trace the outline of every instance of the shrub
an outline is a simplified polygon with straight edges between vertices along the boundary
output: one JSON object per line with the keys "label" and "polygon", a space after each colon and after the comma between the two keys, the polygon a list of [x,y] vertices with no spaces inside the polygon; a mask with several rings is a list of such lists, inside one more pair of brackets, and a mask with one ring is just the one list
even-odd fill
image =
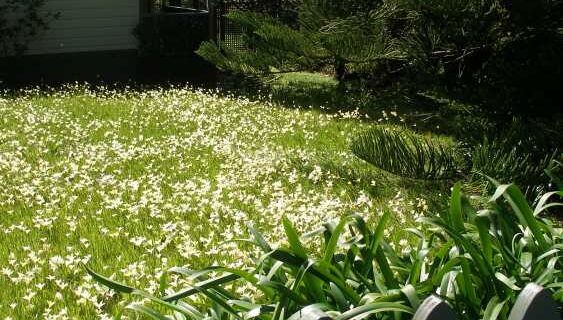
{"label": "shrub", "polygon": [[[494,190],[494,185],[486,177],[495,177],[502,182],[513,181],[523,189],[528,200],[537,201],[540,195],[549,191],[553,178],[543,173],[553,161],[561,162],[563,154],[557,149],[544,142],[545,146],[539,146],[535,139],[525,136],[523,132],[513,132],[514,130],[491,139],[485,137],[483,142],[474,146],[460,147],[450,144],[446,144],[436,139],[419,135],[405,129],[394,129],[378,126],[360,134],[351,147],[355,155],[369,163],[381,169],[403,177],[428,180],[453,178],[468,172],[472,172],[471,181],[483,184],[488,191]],[[552,170],[559,171],[558,165],[552,165]],[[463,160],[462,154],[466,154],[467,161]]]}
{"label": "shrub", "polygon": [[494,176],[501,181],[514,181],[523,188],[524,192],[529,199],[534,199],[549,189],[549,177],[544,175],[544,171],[554,159],[561,156],[557,150],[550,154],[542,155],[539,156],[530,152],[524,152],[522,147],[513,143],[508,139],[502,139],[491,141],[485,139],[482,144],[475,147],[472,153],[473,166],[472,171],[479,174],[478,179],[483,179],[482,175],[490,176]]}
{"label": "shrub", "polygon": [[405,177],[419,179],[438,179],[453,178],[460,175],[461,162],[458,151],[454,147],[430,138],[413,133],[404,129],[393,129],[377,126],[360,135],[352,144],[352,150],[356,156],[377,167],[386,171]]}
{"label": "shrub", "polygon": [[563,192],[563,182],[559,177],[562,175],[561,172],[563,169],[563,163],[559,161],[555,160],[552,160],[552,161],[549,165],[545,170],[546,173],[550,179],[550,184],[555,187],[555,188],[561,192]]}
{"label": "shrub", "polygon": [[[547,201],[562,192],[547,193],[534,209],[529,206],[520,190],[514,185],[499,185],[494,195],[478,208],[462,195],[459,183],[453,189],[448,210],[435,217],[423,218],[423,228],[409,231],[418,238],[416,249],[405,254],[396,252],[383,236],[390,213],[385,213],[375,228],[368,225],[362,217],[354,215],[343,216],[338,223],[328,223],[316,232],[300,237],[287,218],[283,220],[289,246],[273,249],[260,233],[250,228],[254,238],[248,242],[264,250],[264,255],[256,261],[256,265],[247,269],[235,269],[212,267],[195,272],[181,267],[169,271],[193,279],[196,283],[171,295],[158,298],[151,294],[113,281],[87,269],[94,279],[116,291],[143,298],[146,303],[132,302],[126,308],[156,319],[169,319],[164,315],[172,311],[178,319],[262,319],[275,320],[311,316],[321,311],[338,320],[356,319],[371,316],[377,319],[408,319],[425,297],[435,293],[450,303],[461,319],[505,319],[520,290],[529,282],[535,282],[552,290],[556,299],[563,303],[562,261],[563,231],[539,215],[561,204]],[[261,298],[249,301],[222,286],[239,280],[261,291]],[[320,251],[307,249],[301,240],[321,235],[324,241]],[[200,294],[207,298],[209,307],[205,309],[189,304],[184,298]],[[220,274],[212,278],[210,274]]]}

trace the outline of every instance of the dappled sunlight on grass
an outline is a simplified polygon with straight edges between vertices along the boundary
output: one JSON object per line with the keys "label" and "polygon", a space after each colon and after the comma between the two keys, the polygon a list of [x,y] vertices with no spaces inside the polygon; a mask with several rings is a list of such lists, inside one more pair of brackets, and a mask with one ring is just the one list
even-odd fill
{"label": "dappled sunlight on grass", "polygon": [[[184,88],[136,92],[103,90],[90,91],[82,86],[49,93],[34,91],[0,99],[0,284],[0,313],[15,318],[107,318],[123,301],[105,288],[94,283],[81,266],[88,263],[95,269],[116,279],[154,293],[158,291],[160,274],[172,266],[184,265],[195,268],[215,264],[241,267],[253,258],[252,250],[239,250],[235,239],[248,237],[247,225],[251,224],[264,231],[276,245],[282,245],[283,231],[280,220],[285,215],[303,232],[349,212],[358,213],[372,221],[376,221],[384,204],[392,205],[396,224],[385,232],[398,245],[409,247],[399,232],[429,210],[426,200],[405,195],[424,191],[377,171],[353,156],[348,146],[352,138],[368,126],[349,114],[331,115],[309,110],[285,109],[270,103],[262,103]],[[170,291],[185,284],[179,278],[171,277]]]}

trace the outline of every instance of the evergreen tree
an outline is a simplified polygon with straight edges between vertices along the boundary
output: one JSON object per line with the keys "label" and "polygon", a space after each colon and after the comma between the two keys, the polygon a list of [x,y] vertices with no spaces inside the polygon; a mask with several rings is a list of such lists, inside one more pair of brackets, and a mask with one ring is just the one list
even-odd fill
{"label": "evergreen tree", "polygon": [[331,70],[338,80],[345,80],[351,72],[375,80],[391,73],[400,74],[416,88],[439,87],[468,101],[501,110],[537,111],[540,105],[549,111],[563,103],[563,92],[558,88],[563,79],[563,0],[327,0],[293,0],[293,5],[297,14],[296,23],[285,23],[275,17],[252,12],[235,12],[228,15],[228,19],[242,27],[243,32],[244,50],[237,50],[212,42],[205,42],[197,52],[221,69],[246,74],[263,74],[307,70]]}
{"label": "evergreen tree", "polygon": [[222,69],[242,73],[262,73],[325,69],[330,66],[338,79],[343,79],[348,69],[375,63],[384,59],[402,59],[402,55],[397,45],[397,41],[390,36],[384,18],[392,14],[396,8],[383,1],[351,0],[342,1],[332,0],[303,0],[295,4],[298,14],[296,26],[289,25],[273,17],[258,13],[237,11],[229,14],[227,18],[242,27],[245,50],[234,50],[226,46],[210,42],[203,43],[198,53]]}
{"label": "evergreen tree", "polygon": [[527,113],[548,112],[556,111],[563,102],[563,95],[558,88],[563,78],[563,31],[563,0],[513,0],[405,0],[411,17],[408,31],[403,37],[408,59],[412,66],[410,76],[418,75],[418,83],[430,83],[441,86],[448,91],[494,111]]}

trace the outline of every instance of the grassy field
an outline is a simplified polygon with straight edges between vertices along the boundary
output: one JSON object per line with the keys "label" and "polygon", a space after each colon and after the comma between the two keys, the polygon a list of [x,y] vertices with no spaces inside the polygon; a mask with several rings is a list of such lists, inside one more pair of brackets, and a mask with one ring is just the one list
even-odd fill
{"label": "grassy field", "polygon": [[[83,263],[114,279],[158,293],[161,273],[173,266],[183,265],[194,268],[214,264],[241,266],[254,257],[239,250],[234,239],[248,238],[247,225],[251,224],[262,230],[277,244],[282,237],[281,218],[285,215],[303,232],[348,212],[356,212],[373,221],[381,214],[384,204],[393,208],[395,224],[385,233],[395,244],[408,250],[404,228],[413,224],[415,217],[430,212],[437,186],[399,179],[371,167],[353,156],[348,145],[357,133],[372,125],[356,112],[324,112],[307,108],[283,108],[270,103],[258,102],[185,88],[140,91],[87,90],[84,86],[51,92],[33,91],[0,97],[0,313],[3,319],[85,319],[108,318],[123,301],[106,289],[94,283],[85,273]],[[172,288],[182,286],[177,279],[171,278]]]}

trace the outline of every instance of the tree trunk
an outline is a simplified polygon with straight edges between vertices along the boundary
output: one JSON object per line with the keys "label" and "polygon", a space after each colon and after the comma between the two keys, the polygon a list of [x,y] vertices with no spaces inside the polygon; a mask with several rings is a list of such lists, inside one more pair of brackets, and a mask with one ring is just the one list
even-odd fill
{"label": "tree trunk", "polygon": [[343,81],[346,73],[346,68],[344,60],[338,57],[336,57],[335,60],[335,64],[334,69],[335,67],[335,72],[337,80],[342,81]]}

